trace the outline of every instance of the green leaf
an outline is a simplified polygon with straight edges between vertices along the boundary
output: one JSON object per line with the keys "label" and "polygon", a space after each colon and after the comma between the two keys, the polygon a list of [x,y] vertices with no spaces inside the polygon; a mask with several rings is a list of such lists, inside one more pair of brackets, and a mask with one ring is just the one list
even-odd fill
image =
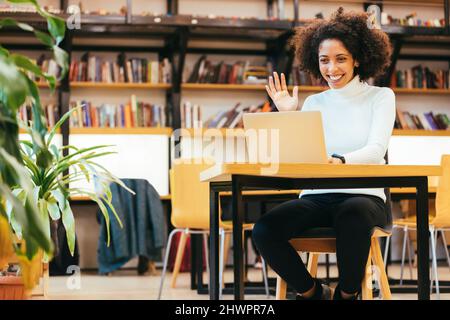
{"label": "green leaf", "polygon": [[51,199],[50,198],[47,202],[48,211],[50,216],[52,219],[53,220],[58,220],[61,218],[60,211],[58,205],[58,204],[55,198]]}
{"label": "green leaf", "polygon": [[68,70],[68,61],[69,57],[67,52],[60,48],[56,45],[55,44],[52,48],[56,63],[61,67],[61,73],[59,79],[59,80],[64,79],[66,75]]}
{"label": "green leaf", "polygon": [[50,89],[53,91],[56,85],[56,79],[52,76],[50,76],[44,73],[38,65],[37,65],[28,58],[22,55],[16,54],[12,54],[11,56],[10,54],[10,59],[19,67],[23,69],[31,72],[38,76],[45,78],[49,84]]}
{"label": "green leaf", "polygon": [[12,203],[14,215],[21,227],[23,236],[27,243],[27,256],[32,257],[37,251],[37,245],[47,252],[52,252],[52,244],[50,238],[46,235],[44,227],[36,209],[35,210],[27,197],[25,208],[20,201],[13,195],[8,186],[0,183],[0,193]]}
{"label": "green leaf", "polygon": [[75,243],[75,223],[72,210],[68,201],[69,200],[66,200],[65,207],[63,211],[62,212],[62,221],[66,231],[66,235],[69,248],[70,251],[72,256],[74,255]]}
{"label": "green leaf", "polygon": [[9,55],[9,51],[0,45],[0,54],[6,57],[10,56]]}
{"label": "green leaf", "polygon": [[50,33],[55,40],[57,45],[59,45],[64,38],[65,35],[66,25],[64,20],[57,17],[48,15],[47,18],[46,16],[47,20],[48,29]]}
{"label": "green leaf", "polygon": [[40,210],[41,218],[44,224],[46,233],[49,238],[51,237],[50,221],[48,207],[48,203],[45,199],[41,198],[38,200],[38,204],[39,210]]}
{"label": "green leaf", "polygon": [[56,189],[56,190],[51,191],[52,196],[57,200],[59,207],[61,211],[62,212],[65,208],[66,202],[66,198],[63,193],[62,193],[60,189]]}
{"label": "green leaf", "polygon": [[11,18],[5,18],[1,20],[0,21],[0,28],[5,27],[3,26],[18,27],[21,29],[25,31],[33,32],[34,30],[34,29],[31,25],[24,23],[17,22],[17,21]]}
{"label": "green leaf", "polygon": [[42,32],[38,30],[35,30],[34,34],[41,42],[42,43],[48,46],[48,47],[52,47],[53,45],[53,40],[51,36],[46,33]]}
{"label": "green leaf", "polygon": [[29,3],[34,5],[35,6],[39,6],[36,0],[6,0],[9,2],[19,4]]}
{"label": "green leaf", "polygon": [[29,93],[29,88],[27,84],[27,79],[24,75],[10,59],[0,54],[0,82],[3,93],[3,101],[10,109],[11,107],[11,112],[16,113],[18,109],[25,101],[26,97]]}
{"label": "green leaf", "polygon": [[50,150],[52,153],[57,162],[61,161],[60,160],[60,151],[59,151],[57,146],[53,144],[51,145],[50,146]]}
{"label": "green leaf", "polygon": [[53,127],[50,131],[48,136],[47,139],[47,145],[50,145],[57,131],[66,120],[70,117],[71,113],[82,107],[77,107],[79,108],[75,108],[71,109],[64,114],[60,119]]}

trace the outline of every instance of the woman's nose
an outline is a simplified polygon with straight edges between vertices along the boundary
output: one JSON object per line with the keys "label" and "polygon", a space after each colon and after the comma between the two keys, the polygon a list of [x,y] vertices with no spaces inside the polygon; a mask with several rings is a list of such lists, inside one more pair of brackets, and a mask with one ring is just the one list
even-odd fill
{"label": "woman's nose", "polygon": [[332,74],[338,70],[338,68],[336,64],[332,62],[331,61],[328,67],[329,74],[330,73]]}

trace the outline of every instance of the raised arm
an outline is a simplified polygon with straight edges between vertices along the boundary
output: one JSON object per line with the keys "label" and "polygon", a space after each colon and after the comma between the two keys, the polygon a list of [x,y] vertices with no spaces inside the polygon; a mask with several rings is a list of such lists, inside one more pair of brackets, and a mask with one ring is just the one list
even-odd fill
{"label": "raised arm", "polygon": [[298,110],[298,86],[293,87],[293,94],[291,97],[286,84],[285,75],[281,72],[281,82],[277,72],[273,72],[273,77],[270,75],[268,85],[265,86],[268,94],[272,100],[279,111],[293,111]]}

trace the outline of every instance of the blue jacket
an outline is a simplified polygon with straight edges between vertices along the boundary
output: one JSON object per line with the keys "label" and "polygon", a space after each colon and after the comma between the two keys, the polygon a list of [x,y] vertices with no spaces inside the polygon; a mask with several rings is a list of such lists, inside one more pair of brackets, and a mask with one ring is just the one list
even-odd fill
{"label": "blue jacket", "polygon": [[166,225],[161,201],[158,193],[148,181],[143,179],[122,179],[125,185],[134,191],[135,196],[117,184],[111,184],[112,198],[112,203],[123,225],[122,229],[112,211],[108,209],[110,220],[110,247],[107,246],[107,232],[105,220],[100,211],[98,213],[101,225],[98,246],[98,257],[99,273],[107,273],[116,270],[135,257],[140,256],[145,256],[150,260],[157,261],[161,261],[162,249],[166,241]]}

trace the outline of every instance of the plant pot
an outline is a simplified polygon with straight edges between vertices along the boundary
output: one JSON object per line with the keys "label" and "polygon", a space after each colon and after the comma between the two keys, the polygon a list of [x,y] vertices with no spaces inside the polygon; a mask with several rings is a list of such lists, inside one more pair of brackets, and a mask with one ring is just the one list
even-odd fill
{"label": "plant pot", "polygon": [[27,299],[28,293],[24,286],[22,279],[18,276],[0,276],[0,300],[22,300]]}

